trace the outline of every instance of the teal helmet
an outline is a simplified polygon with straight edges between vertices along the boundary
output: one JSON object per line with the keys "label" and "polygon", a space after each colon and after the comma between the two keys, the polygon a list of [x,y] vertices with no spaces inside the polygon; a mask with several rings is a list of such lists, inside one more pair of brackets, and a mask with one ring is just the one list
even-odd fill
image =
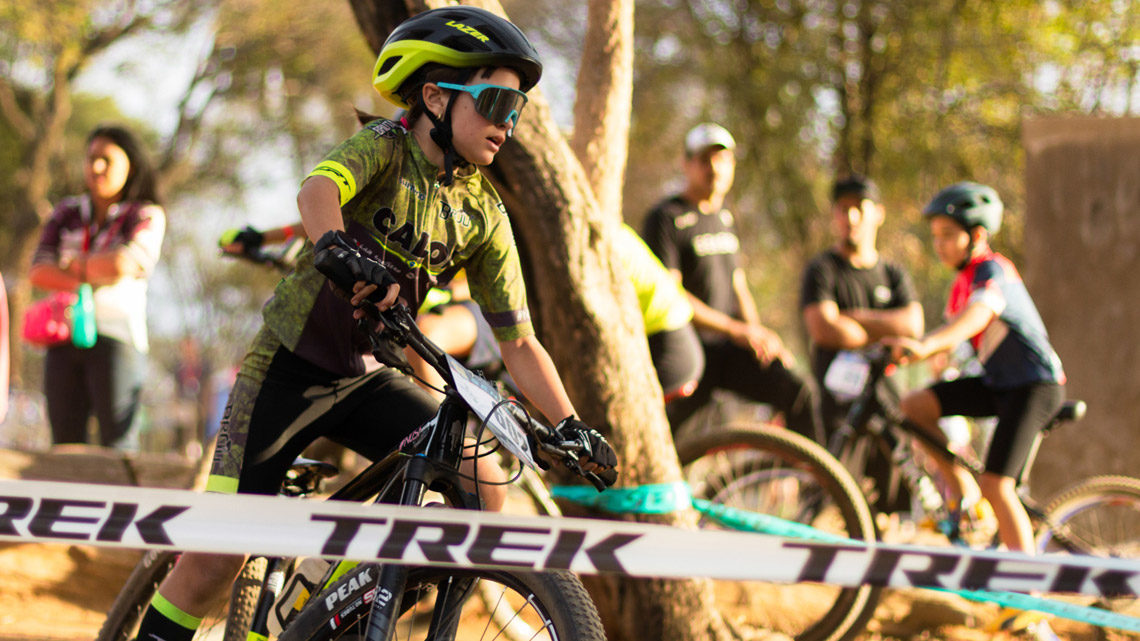
{"label": "teal helmet", "polygon": [[995,189],[985,185],[968,181],[954,184],[940,191],[923,210],[923,217],[927,219],[940,215],[949,217],[968,230],[978,226],[984,227],[991,236],[1000,229],[1004,206]]}

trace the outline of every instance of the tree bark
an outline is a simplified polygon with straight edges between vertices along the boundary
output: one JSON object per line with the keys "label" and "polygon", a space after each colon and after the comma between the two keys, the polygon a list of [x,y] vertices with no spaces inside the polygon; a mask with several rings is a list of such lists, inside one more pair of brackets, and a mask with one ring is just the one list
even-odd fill
{"label": "tree bark", "polygon": [[622,196],[627,160],[632,98],[634,5],[633,0],[590,0],[588,24],[578,78],[574,115],[574,129],[571,147],[583,167],[603,215],[621,220]]}
{"label": "tree bark", "polygon": [[[558,367],[568,391],[583,420],[610,435],[621,462],[620,487],[680,481],[681,474],[632,287],[610,247],[620,219],[620,200],[602,213],[586,172],[561,134],[540,91],[534,90],[511,144],[505,145],[489,172],[512,215],[512,222],[527,256],[541,339]],[[612,641],[651,639],[690,640],[728,639],[728,632],[713,605],[711,585],[707,580],[652,580],[609,577],[584,577]],[[608,96],[599,96],[597,103],[626,113],[600,115],[594,136],[619,149],[620,162],[624,165],[630,105],[627,92],[624,105]],[[611,518],[695,528],[695,513],[685,511],[659,516],[625,515]],[[381,43],[395,24],[361,23],[369,42]],[[351,0],[357,16],[378,16],[376,11],[355,6],[381,0]],[[603,147],[586,135],[581,142],[588,158]],[[567,513],[579,516],[599,516],[574,505],[562,506]],[[497,2],[472,3],[502,14]],[[408,1],[414,12],[436,5]],[[611,75],[614,83],[629,83],[619,70]],[[618,15],[616,3],[601,14]],[[613,178],[613,171],[596,176]]]}

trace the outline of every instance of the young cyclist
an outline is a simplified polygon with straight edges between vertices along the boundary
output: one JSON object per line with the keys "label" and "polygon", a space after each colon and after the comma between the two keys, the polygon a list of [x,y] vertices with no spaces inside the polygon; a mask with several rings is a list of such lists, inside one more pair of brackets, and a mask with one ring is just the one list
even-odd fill
{"label": "young cyclist", "polygon": [[[368,348],[355,328],[366,303],[384,309],[401,298],[415,310],[425,292],[464,267],[473,293],[495,332],[506,366],[531,402],[566,436],[581,441],[591,453],[583,467],[601,472],[616,466],[616,455],[599,433],[579,422],[550,358],[533,334],[515,244],[501,201],[477,168],[490,163],[513,129],[542,68],[532,44],[513,24],[483,9],[457,6],[423,12],[401,24],[385,42],[374,70],[373,84],[385,98],[409,110],[402,121],[375,120],[330,152],[303,183],[297,201],[307,237],[319,239],[304,249],[293,272],[284,278],[263,310],[264,323],[242,364],[217,446],[208,490],[272,495],[296,454],[317,436],[328,436],[371,458],[391,452],[410,431],[433,416],[438,405],[410,379],[387,367],[366,373],[361,356]],[[242,558],[186,553],[161,587],[144,618],[138,637],[150,641],[189,640],[219,585],[227,585],[240,569]],[[358,257],[346,256],[354,273],[367,275],[348,293],[336,293],[314,266],[314,256],[346,242],[359,247]],[[373,283],[395,281],[380,292]]]}
{"label": "young cyclist", "polygon": [[958,270],[946,307],[947,322],[918,339],[902,337],[884,338],[882,342],[892,346],[900,362],[916,361],[952,349],[969,339],[985,369],[983,375],[944,381],[904,397],[901,407],[904,416],[931,434],[945,440],[936,422],[944,415],[996,416],[998,420],[984,465],[985,472],[975,481],[969,471],[941,456],[933,456],[951,487],[951,505],[957,504],[959,513],[978,501],[978,490],[990,502],[997,518],[1000,539],[1009,549],[1030,552],[1034,549],[1032,524],[1016,493],[1016,481],[1037,432],[1055,415],[1063,401],[1065,376],[1042,321],[1015,267],[1007,258],[991,250],[989,239],[1000,227],[1004,205],[992,187],[965,181],[940,191],[923,211],[932,231],[934,250],[943,264]]}

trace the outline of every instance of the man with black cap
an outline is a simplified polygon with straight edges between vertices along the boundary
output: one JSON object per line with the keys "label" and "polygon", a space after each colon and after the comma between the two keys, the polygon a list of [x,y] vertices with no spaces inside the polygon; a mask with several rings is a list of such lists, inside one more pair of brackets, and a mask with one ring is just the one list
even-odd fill
{"label": "man with black cap", "polygon": [[[836,180],[832,188],[831,225],[837,241],[834,245],[814,258],[805,269],[801,291],[801,311],[811,343],[811,366],[820,391],[820,403],[826,430],[829,437],[842,424],[851,399],[827,384],[829,380],[843,380],[839,371],[828,373],[834,362],[837,371],[848,359],[859,359],[857,352],[886,336],[919,337],[923,331],[923,312],[909,274],[898,265],[881,259],[876,247],[878,230],[884,221],[885,213],[877,187],[871,179],[857,174]],[[888,385],[879,391],[883,399],[897,405],[898,392]],[[891,503],[892,488],[880,487],[879,508]],[[868,464],[873,468],[889,466],[887,461],[873,461]]]}
{"label": "man with black cap", "polygon": [[791,369],[793,358],[776,333],[762,325],[743,270],[739,267],[739,242],[732,213],[723,204],[734,179],[736,142],[728,131],[714,123],[701,123],[688,132],[684,145],[684,191],[660,202],[648,213],[643,235],[646,242],[687,291],[694,310],[693,323],[699,331],[706,358],[705,372],[693,396],[673,401],[668,408],[674,430],[698,408],[707,403],[714,389],[728,389],[756,402],[767,403],[783,413],[788,427],[816,441],[824,436],[812,385]]}

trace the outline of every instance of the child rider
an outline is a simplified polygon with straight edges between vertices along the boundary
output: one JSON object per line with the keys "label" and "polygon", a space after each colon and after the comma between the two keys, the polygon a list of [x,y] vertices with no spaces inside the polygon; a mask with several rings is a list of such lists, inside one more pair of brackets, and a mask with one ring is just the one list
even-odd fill
{"label": "child rider", "polygon": [[[457,5],[417,14],[397,27],[382,47],[373,75],[373,84],[385,98],[408,110],[401,121],[374,120],[336,148],[307,176],[297,200],[306,235],[318,241],[303,250],[294,271],[284,278],[263,311],[264,322],[241,366],[218,441],[209,491],[275,494],[292,459],[317,436],[327,436],[373,459],[394,449],[409,432],[433,416],[438,405],[409,378],[387,367],[366,373],[361,357],[368,349],[353,320],[377,286],[360,281],[351,293],[336,293],[314,266],[314,256],[344,242],[360,247],[352,273],[370,274],[370,283],[384,282],[388,273],[395,283],[373,297],[381,310],[402,299],[415,310],[426,291],[465,267],[473,295],[493,329],[507,367],[524,394],[564,436],[587,445],[584,469],[601,472],[616,466],[616,455],[602,436],[579,421],[549,356],[533,335],[516,247],[501,200],[477,167],[490,164],[517,124],[528,90],[538,82],[542,67],[533,46],[514,25],[486,10]],[[242,557],[186,553],[160,588],[145,616],[137,638],[152,641],[190,640],[219,585],[227,585],[241,568]]]}
{"label": "child rider", "polygon": [[1013,263],[990,248],[989,241],[1002,224],[1003,204],[993,188],[968,181],[949,186],[937,194],[923,211],[932,231],[934,251],[942,263],[958,270],[946,307],[947,322],[919,339],[900,337],[885,339],[901,362],[917,361],[952,349],[967,339],[972,343],[984,368],[983,375],[940,382],[904,397],[901,407],[904,416],[931,434],[942,438],[936,422],[945,415],[997,416],[997,423],[978,484],[968,470],[935,453],[934,458],[951,487],[952,520],[978,501],[978,491],[993,506],[1001,542],[1009,549],[1030,553],[1035,549],[1031,522],[1016,492],[1016,481],[1036,436],[1063,404],[1065,376],[1042,321]]}

